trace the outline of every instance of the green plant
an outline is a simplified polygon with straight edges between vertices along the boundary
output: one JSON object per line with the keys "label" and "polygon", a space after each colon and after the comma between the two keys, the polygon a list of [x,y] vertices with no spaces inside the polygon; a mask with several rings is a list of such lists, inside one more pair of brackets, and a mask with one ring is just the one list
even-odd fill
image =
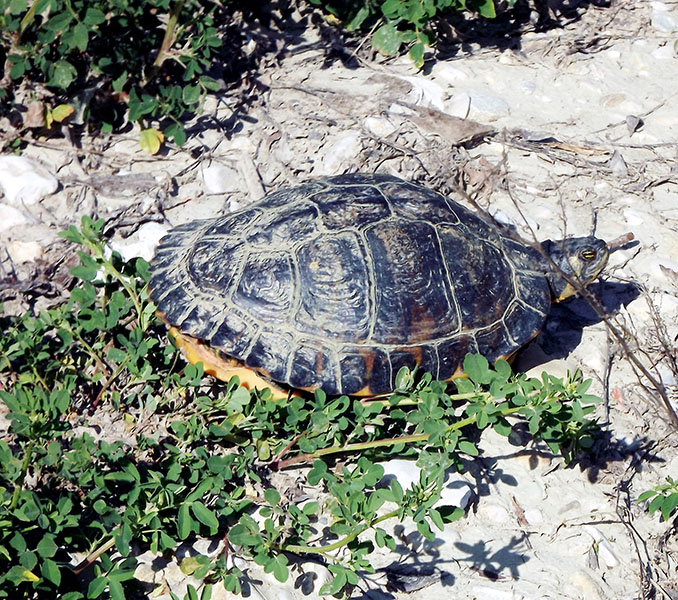
{"label": "green plant", "polygon": [[126,122],[139,122],[142,127],[141,143],[148,151],[157,151],[164,135],[152,123],[181,146],[186,138],[182,123],[186,115],[197,111],[207,91],[219,89],[219,83],[206,72],[223,44],[216,25],[229,19],[224,3],[201,0],[146,0],[139,2],[120,0],[0,0],[0,58],[4,66],[4,76],[0,84],[0,97],[12,100],[12,90],[22,81],[39,83],[88,115],[90,105],[95,106],[102,130],[109,131],[124,126]]}
{"label": "green plant", "polygon": [[475,12],[486,18],[494,18],[496,14],[494,0],[351,0],[344,1],[321,0],[310,0],[312,4],[319,6],[342,22],[347,32],[369,28],[371,45],[378,51],[388,56],[396,55],[404,44],[408,48],[409,55],[417,67],[423,66],[425,48],[434,44],[435,36],[429,27],[433,20],[453,11],[469,10]]}
{"label": "green plant", "polygon": [[638,502],[644,502],[651,499],[647,510],[652,514],[659,510],[662,514],[662,516],[667,522],[678,506],[678,481],[667,475],[665,484],[659,484],[653,488],[640,494],[638,498]]}
{"label": "green plant", "polygon": [[[38,314],[4,319],[5,334],[0,340],[0,400],[7,406],[10,427],[0,444],[0,597],[125,598],[134,590],[137,553],[147,550],[170,557],[179,544],[203,536],[223,540],[222,550],[214,556],[195,555],[180,562],[182,571],[204,582],[187,590],[186,598],[208,600],[213,582],[221,580],[229,591],[240,593],[242,573],[227,560],[232,553],[254,561],[283,582],[290,576],[290,557],[312,555],[325,562],[333,578],[321,589],[322,594],[347,595],[363,573],[372,571],[370,555],[375,547],[396,548],[383,522],[411,518],[424,538],[433,539],[435,530],[464,515],[462,509],[437,505],[446,469],[462,467],[461,455],[476,456],[478,434],[489,427],[506,436],[516,419],[526,421],[534,438],[570,459],[591,444],[596,425],[589,417],[596,398],[587,394],[588,385],[577,371],[563,381],[543,373],[541,380],[513,374],[508,364],[500,360],[492,368],[482,356],[467,356],[463,365],[468,378],[454,380],[455,393],[426,373],[419,377],[405,369],[399,371],[396,392],[386,399],[329,398],[319,390],[312,397],[274,401],[269,389],[250,394],[235,378],[224,385],[203,378],[201,365],[183,365],[174,346],[164,343],[165,331],[147,294],[148,265],[140,259],[127,262],[105,249],[102,222],[84,218],[80,228],[70,227],[62,236],[81,247],[69,301]],[[419,482],[406,491],[394,480],[386,489],[378,486],[384,472],[378,461],[393,455],[412,457],[422,469]],[[300,504],[272,485],[272,473],[299,464],[308,464],[307,482],[316,497]],[[109,423],[95,439],[92,426],[103,418]],[[330,524],[321,529],[317,514],[327,515]]]}

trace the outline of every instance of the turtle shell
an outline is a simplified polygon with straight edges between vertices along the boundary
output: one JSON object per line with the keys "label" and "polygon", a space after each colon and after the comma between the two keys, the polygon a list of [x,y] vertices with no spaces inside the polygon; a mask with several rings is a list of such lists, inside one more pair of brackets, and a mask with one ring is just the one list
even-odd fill
{"label": "turtle shell", "polygon": [[301,389],[320,388],[331,394],[375,394],[393,391],[396,374],[402,366],[421,369],[444,381],[456,374],[466,353],[479,352],[491,361],[510,355],[539,332],[549,310],[551,297],[540,252],[504,236],[493,226],[464,207],[434,191],[391,176],[355,174],[324,178],[273,193],[237,212],[213,219],[191,222],[173,229],[160,243],[151,267],[150,294],[167,323],[276,381]]}

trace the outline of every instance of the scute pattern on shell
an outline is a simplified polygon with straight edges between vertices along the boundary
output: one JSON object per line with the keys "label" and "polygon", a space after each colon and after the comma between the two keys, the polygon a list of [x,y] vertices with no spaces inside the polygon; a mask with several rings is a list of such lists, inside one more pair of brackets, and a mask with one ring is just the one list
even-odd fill
{"label": "scute pattern on shell", "polygon": [[489,223],[462,206],[429,189],[390,176],[353,174],[326,178],[276,192],[238,212],[209,220],[192,222],[173,229],[161,242],[152,265],[151,295],[167,321],[186,333],[280,382],[299,388],[321,388],[331,394],[354,393],[367,388],[373,393],[391,392],[400,366],[417,367],[443,380],[452,376],[467,352],[480,351],[490,360],[509,355],[539,332],[552,301],[539,252],[505,237]]}

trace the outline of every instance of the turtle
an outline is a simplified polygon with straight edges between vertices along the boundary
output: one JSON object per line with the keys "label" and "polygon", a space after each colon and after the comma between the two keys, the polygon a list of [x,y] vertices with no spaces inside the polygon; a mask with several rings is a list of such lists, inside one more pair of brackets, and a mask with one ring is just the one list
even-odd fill
{"label": "turtle", "polygon": [[603,240],[590,236],[531,244],[443,194],[392,175],[354,173],[315,179],[276,191],[231,214],[185,223],[171,230],[161,241],[151,263],[150,296],[188,361],[204,363],[204,371],[226,381],[236,374],[245,388],[272,388],[278,398],[292,390],[321,390],[330,395],[374,396],[393,392],[400,367],[429,372],[438,380],[448,381],[459,375],[466,353],[480,353],[491,362],[512,356],[540,332],[553,302],[563,300],[598,277],[607,262],[610,249]]}

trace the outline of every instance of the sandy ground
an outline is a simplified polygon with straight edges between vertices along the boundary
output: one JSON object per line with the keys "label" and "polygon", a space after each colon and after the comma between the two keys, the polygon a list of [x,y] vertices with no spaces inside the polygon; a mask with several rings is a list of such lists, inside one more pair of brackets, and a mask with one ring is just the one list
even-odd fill
{"label": "sandy ground", "polygon": [[[615,330],[581,297],[555,307],[544,331],[520,356],[517,367],[559,374],[580,367],[605,401],[599,412],[606,431],[592,458],[566,469],[560,460],[527,446],[487,436],[483,457],[470,465],[466,476],[476,495],[467,517],[453,524],[432,544],[421,539],[412,524],[399,525],[399,554],[376,554],[375,565],[385,568],[397,561],[416,567],[413,587],[422,589],[406,593],[387,588],[385,571],[363,583],[356,598],[605,599],[678,598],[678,542],[670,527],[635,501],[640,492],[678,473],[678,435],[660,398],[678,404],[676,353],[678,334],[678,58],[678,5],[641,1],[613,3],[610,8],[583,4],[576,19],[556,14],[563,26],[541,33],[530,30],[504,44],[466,44],[418,72],[407,59],[359,58],[347,49],[329,57],[315,30],[300,27],[285,53],[263,65],[257,79],[257,98],[210,98],[185,147],[154,158],[140,152],[135,135],[83,140],[83,151],[76,153],[66,140],[35,141],[23,152],[49,169],[59,181],[58,191],[35,202],[11,205],[9,197],[0,198],[3,278],[14,272],[24,288],[38,286],[65,249],[55,235],[86,213],[106,217],[117,250],[149,257],[154,243],[170,226],[235,209],[277,188],[318,175],[378,170],[425,183],[489,212],[499,221],[512,224],[527,238],[543,239],[594,233],[608,241],[631,230],[638,241],[613,255],[604,279],[590,287]],[[262,573],[250,593],[282,599],[314,597],[315,592],[291,581],[283,587]],[[183,576],[177,571],[146,574],[180,592]],[[8,310],[26,309],[20,296],[5,303]]]}

